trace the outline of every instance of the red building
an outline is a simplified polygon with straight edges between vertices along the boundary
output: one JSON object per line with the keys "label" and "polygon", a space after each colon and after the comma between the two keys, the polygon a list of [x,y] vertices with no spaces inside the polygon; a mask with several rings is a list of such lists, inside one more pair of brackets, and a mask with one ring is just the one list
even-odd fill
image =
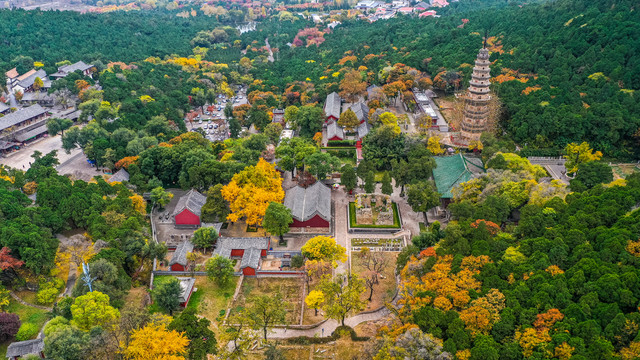
{"label": "red building", "polygon": [[259,269],[262,258],[266,257],[268,249],[270,245],[270,237],[240,238],[235,238],[221,237],[218,241],[214,253],[227,258],[240,259],[240,269],[245,276],[255,276],[258,269]]}
{"label": "red building", "polygon": [[173,213],[175,227],[200,227],[201,223],[200,216],[202,207],[206,202],[206,196],[193,189],[179,199]]}
{"label": "red building", "polygon": [[324,107],[325,119],[326,122],[336,121],[339,119],[341,112],[341,105],[342,101],[340,97],[336,92],[333,92],[327,96]]}
{"label": "red building", "polygon": [[292,211],[293,222],[289,227],[308,227],[321,228],[330,227],[331,217],[331,189],[319,181],[305,189],[299,186],[287,190],[285,197],[284,204]]}
{"label": "red building", "polygon": [[186,240],[178,245],[169,263],[170,269],[172,271],[187,271],[187,254],[193,251],[194,247],[190,240]]}
{"label": "red building", "polygon": [[186,307],[189,301],[192,294],[196,290],[194,287],[196,279],[191,277],[176,277],[180,282],[181,291],[179,300],[181,307]]}

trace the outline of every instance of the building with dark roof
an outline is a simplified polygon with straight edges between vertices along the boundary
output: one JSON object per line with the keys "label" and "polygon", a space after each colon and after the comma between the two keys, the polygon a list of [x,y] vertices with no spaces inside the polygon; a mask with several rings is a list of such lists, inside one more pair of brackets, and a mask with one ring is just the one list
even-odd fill
{"label": "building with dark roof", "polygon": [[11,142],[23,142],[35,137],[41,136],[47,133],[46,122],[48,114],[46,110],[37,104],[12,113],[11,113],[0,118],[0,132],[6,131],[4,135],[0,137],[0,141]]}
{"label": "building with dark roof", "polygon": [[129,181],[130,177],[129,173],[127,172],[125,168],[121,168],[107,180],[108,183]]}
{"label": "building with dark roof", "polygon": [[332,92],[332,93],[328,95],[325,102],[324,109],[325,117],[326,121],[336,121],[340,118],[341,104],[342,101],[340,97],[336,92]]}
{"label": "building with dark roof", "polygon": [[50,76],[56,79],[63,78],[76,71],[81,71],[84,76],[90,75],[93,65],[87,64],[82,61],[80,61],[73,64],[60,66],[57,72]]}
{"label": "building with dark roof", "polygon": [[255,276],[258,269],[259,269],[262,258],[266,257],[270,244],[270,237],[245,237],[241,238],[221,237],[218,240],[214,254],[229,258],[241,259],[240,269],[245,276]]}
{"label": "building with dark roof", "polygon": [[331,189],[319,181],[305,189],[299,186],[294,187],[286,191],[284,203],[291,211],[293,220],[291,227],[316,227],[321,228],[330,227],[331,217]]}
{"label": "building with dark roof", "polygon": [[22,105],[29,105],[38,104],[44,106],[52,107],[55,100],[53,96],[48,94],[46,91],[36,91],[24,93],[22,97],[19,101]]}
{"label": "building with dark roof", "polygon": [[357,118],[360,122],[361,123],[368,121],[369,108],[364,102],[360,101],[351,105],[349,108],[355,113]]}
{"label": "building with dark roof", "polygon": [[284,127],[285,123],[284,116],[285,112],[284,109],[274,109],[272,112],[272,122],[276,122],[281,123]]}
{"label": "building with dark roof", "polygon": [[338,125],[337,121],[331,121],[327,126],[327,138],[329,141],[338,140],[344,140],[345,137],[344,130],[340,125]]}
{"label": "building with dark roof", "polygon": [[44,351],[44,339],[41,338],[37,339],[18,342],[14,342],[9,345],[7,349],[6,356],[8,359],[15,360],[26,357],[30,355],[34,355],[43,359],[45,358]]}
{"label": "building with dark roof", "polygon": [[13,85],[12,90],[14,93],[19,91],[24,94],[25,93],[34,90],[33,86],[35,82],[36,78],[40,78],[43,83],[42,89],[47,89],[51,87],[51,82],[47,76],[47,74],[44,70],[40,69],[38,70],[32,70],[26,73],[19,77],[17,82]]}
{"label": "building with dark roof", "polygon": [[179,282],[181,291],[179,297],[180,306],[185,307],[187,306],[191,296],[196,289],[195,286],[196,279],[192,277],[175,277]]}
{"label": "building with dark roof", "polygon": [[453,197],[452,190],[457,185],[470,180],[480,173],[484,173],[485,170],[480,159],[476,158],[468,158],[460,154],[449,156],[438,156],[434,157],[437,166],[433,170],[433,175],[437,190],[440,194],[441,202],[443,206],[447,206]]}
{"label": "building with dark roof", "polygon": [[10,106],[0,101],[0,114],[5,114],[9,112],[10,108]]}
{"label": "building with dark roof", "polygon": [[178,245],[174,252],[169,264],[171,271],[186,271],[188,261],[187,258],[187,254],[193,251],[194,247],[190,240],[187,239]]}
{"label": "building with dark roof", "polygon": [[201,224],[200,216],[202,207],[206,202],[206,197],[194,189],[193,189],[179,199],[173,213],[175,227],[199,227]]}

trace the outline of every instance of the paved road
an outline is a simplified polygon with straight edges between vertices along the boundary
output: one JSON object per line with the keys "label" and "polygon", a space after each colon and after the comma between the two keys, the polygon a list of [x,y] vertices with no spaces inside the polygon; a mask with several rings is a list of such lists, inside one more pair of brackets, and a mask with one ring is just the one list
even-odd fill
{"label": "paved road", "polygon": [[0,158],[0,164],[2,164],[16,168],[25,170],[29,168],[34,159],[30,156],[36,151],[40,151],[44,155],[54,150],[58,150],[57,155],[59,162],[62,163],[82,152],[79,148],[73,149],[68,155],[62,148],[61,135],[56,136],[51,136],[37,140],[34,142],[4,157]]}

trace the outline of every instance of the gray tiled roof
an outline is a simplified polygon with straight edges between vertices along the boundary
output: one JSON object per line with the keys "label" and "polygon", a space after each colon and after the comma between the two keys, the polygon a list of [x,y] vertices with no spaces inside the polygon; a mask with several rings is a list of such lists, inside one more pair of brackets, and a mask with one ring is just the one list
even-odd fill
{"label": "gray tiled roof", "polygon": [[187,301],[192,290],[195,284],[196,279],[192,277],[176,277],[180,282],[181,291],[179,299],[181,303],[183,303]]}
{"label": "gray tiled roof", "polygon": [[369,132],[370,131],[370,127],[368,123],[365,121],[357,127],[357,132],[359,140],[360,139],[364,138]]}
{"label": "gray tiled roof", "polygon": [[0,131],[30,119],[41,115],[47,112],[44,108],[37,104],[33,105],[0,118]]}
{"label": "gray tiled roof", "polygon": [[291,209],[293,218],[299,221],[306,221],[317,215],[325,220],[330,221],[331,215],[331,192],[330,188],[318,181],[311,186],[305,189],[301,187],[297,186],[288,190],[285,196],[284,205]]}
{"label": "gray tiled roof", "polygon": [[15,140],[18,141],[22,142],[32,138],[48,131],[46,124],[40,126],[23,133],[21,133],[15,136]]}
{"label": "gray tiled roof", "polygon": [[4,103],[0,102],[0,113],[2,113],[11,108],[9,107],[11,106],[9,106]]}
{"label": "gray tiled roof", "polygon": [[194,189],[191,189],[189,192],[179,199],[174,211],[172,216],[174,216],[180,213],[185,209],[187,209],[197,216],[200,216],[202,207],[206,202],[206,197]]}
{"label": "gray tiled roof", "polygon": [[245,269],[243,268],[249,267],[254,269],[258,269],[261,252],[261,249],[254,248],[246,249],[242,258],[240,269]]}
{"label": "gray tiled roof", "polygon": [[28,92],[23,95],[20,101],[52,101],[54,100],[53,96],[52,96],[45,92],[41,92],[40,91],[36,92]]}
{"label": "gray tiled roof", "polygon": [[340,117],[341,103],[341,97],[335,92],[333,92],[327,96],[326,101],[324,107],[325,117],[334,116],[336,119]]}
{"label": "gray tiled roof", "polygon": [[43,351],[44,347],[44,339],[33,339],[35,340],[30,340],[18,342],[14,342],[9,345],[7,349],[6,356],[7,358],[11,358],[21,356],[32,355],[30,354],[39,355]]}
{"label": "gray tiled roof", "polygon": [[332,121],[334,122],[330,122],[327,126],[327,139],[331,139],[336,136],[340,138],[340,139],[344,139],[344,131],[342,127],[338,125],[336,121]]}
{"label": "gray tiled roof", "polygon": [[360,122],[368,120],[369,108],[364,102],[358,102],[352,105],[351,105],[350,109],[355,113],[357,118]]}
{"label": "gray tiled roof", "polygon": [[48,80],[46,72],[41,69],[39,70],[22,80],[16,85],[18,85],[26,89],[27,88],[33,85],[34,81],[38,77],[43,81],[44,87],[49,87],[50,85],[50,81]]}
{"label": "gray tiled roof", "polygon": [[62,66],[57,70],[62,71],[69,73],[76,72],[74,71],[79,70],[84,71],[89,69],[94,65],[87,64],[82,61],[79,61],[75,63],[74,64]]}
{"label": "gray tiled roof", "polygon": [[128,172],[123,168],[119,170],[109,178],[108,183],[129,181],[130,177]]}
{"label": "gray tiled roof", "polygon": [[245,250],[253,248],[263,250],[268,248],[270,240],[270,238],[266,237],[220,237],[217,242],[216,247],[214,254],[229,258],[232,250]]}
{"label": "gray tiled roof", "polygon": [[176,249],[169,263],[169,267],[175,264],[177,264],[184,266],[188,265],[187,264],[187,253],[192,252],[194,247],[190,240],[186,240],[179,244]]}

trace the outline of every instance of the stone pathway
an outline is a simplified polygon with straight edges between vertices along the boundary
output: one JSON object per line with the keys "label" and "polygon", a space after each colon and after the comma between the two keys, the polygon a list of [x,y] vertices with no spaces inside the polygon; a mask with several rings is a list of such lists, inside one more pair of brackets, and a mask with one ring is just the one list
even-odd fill
{"label": "stone pathway", "polygon": [[[298,330],[300,329],[271,328],[267,336],[272,339],[277,338],[289,338],[301,336],[313,337],[316,336],[321,337],[326,336],[326,337],[330,336],[341,323],[335,320],[329,320],[310,329]],[[378,320],[386,316],[390,313],[386,306],[374,312],[359,314],[346,319],[345,320],[345,325],[352,327],[352,328],[363,322]]]}
{"label": "stone pathway", "polygon": [[32,304],[27,302],[23,300],[19,297],[12,291],[10,291],[10,294],[13,299],[17,301],[21,304],[25,306],[41,309],[41,310],[52,311],[52,308],[47,307],[39,305]]}

